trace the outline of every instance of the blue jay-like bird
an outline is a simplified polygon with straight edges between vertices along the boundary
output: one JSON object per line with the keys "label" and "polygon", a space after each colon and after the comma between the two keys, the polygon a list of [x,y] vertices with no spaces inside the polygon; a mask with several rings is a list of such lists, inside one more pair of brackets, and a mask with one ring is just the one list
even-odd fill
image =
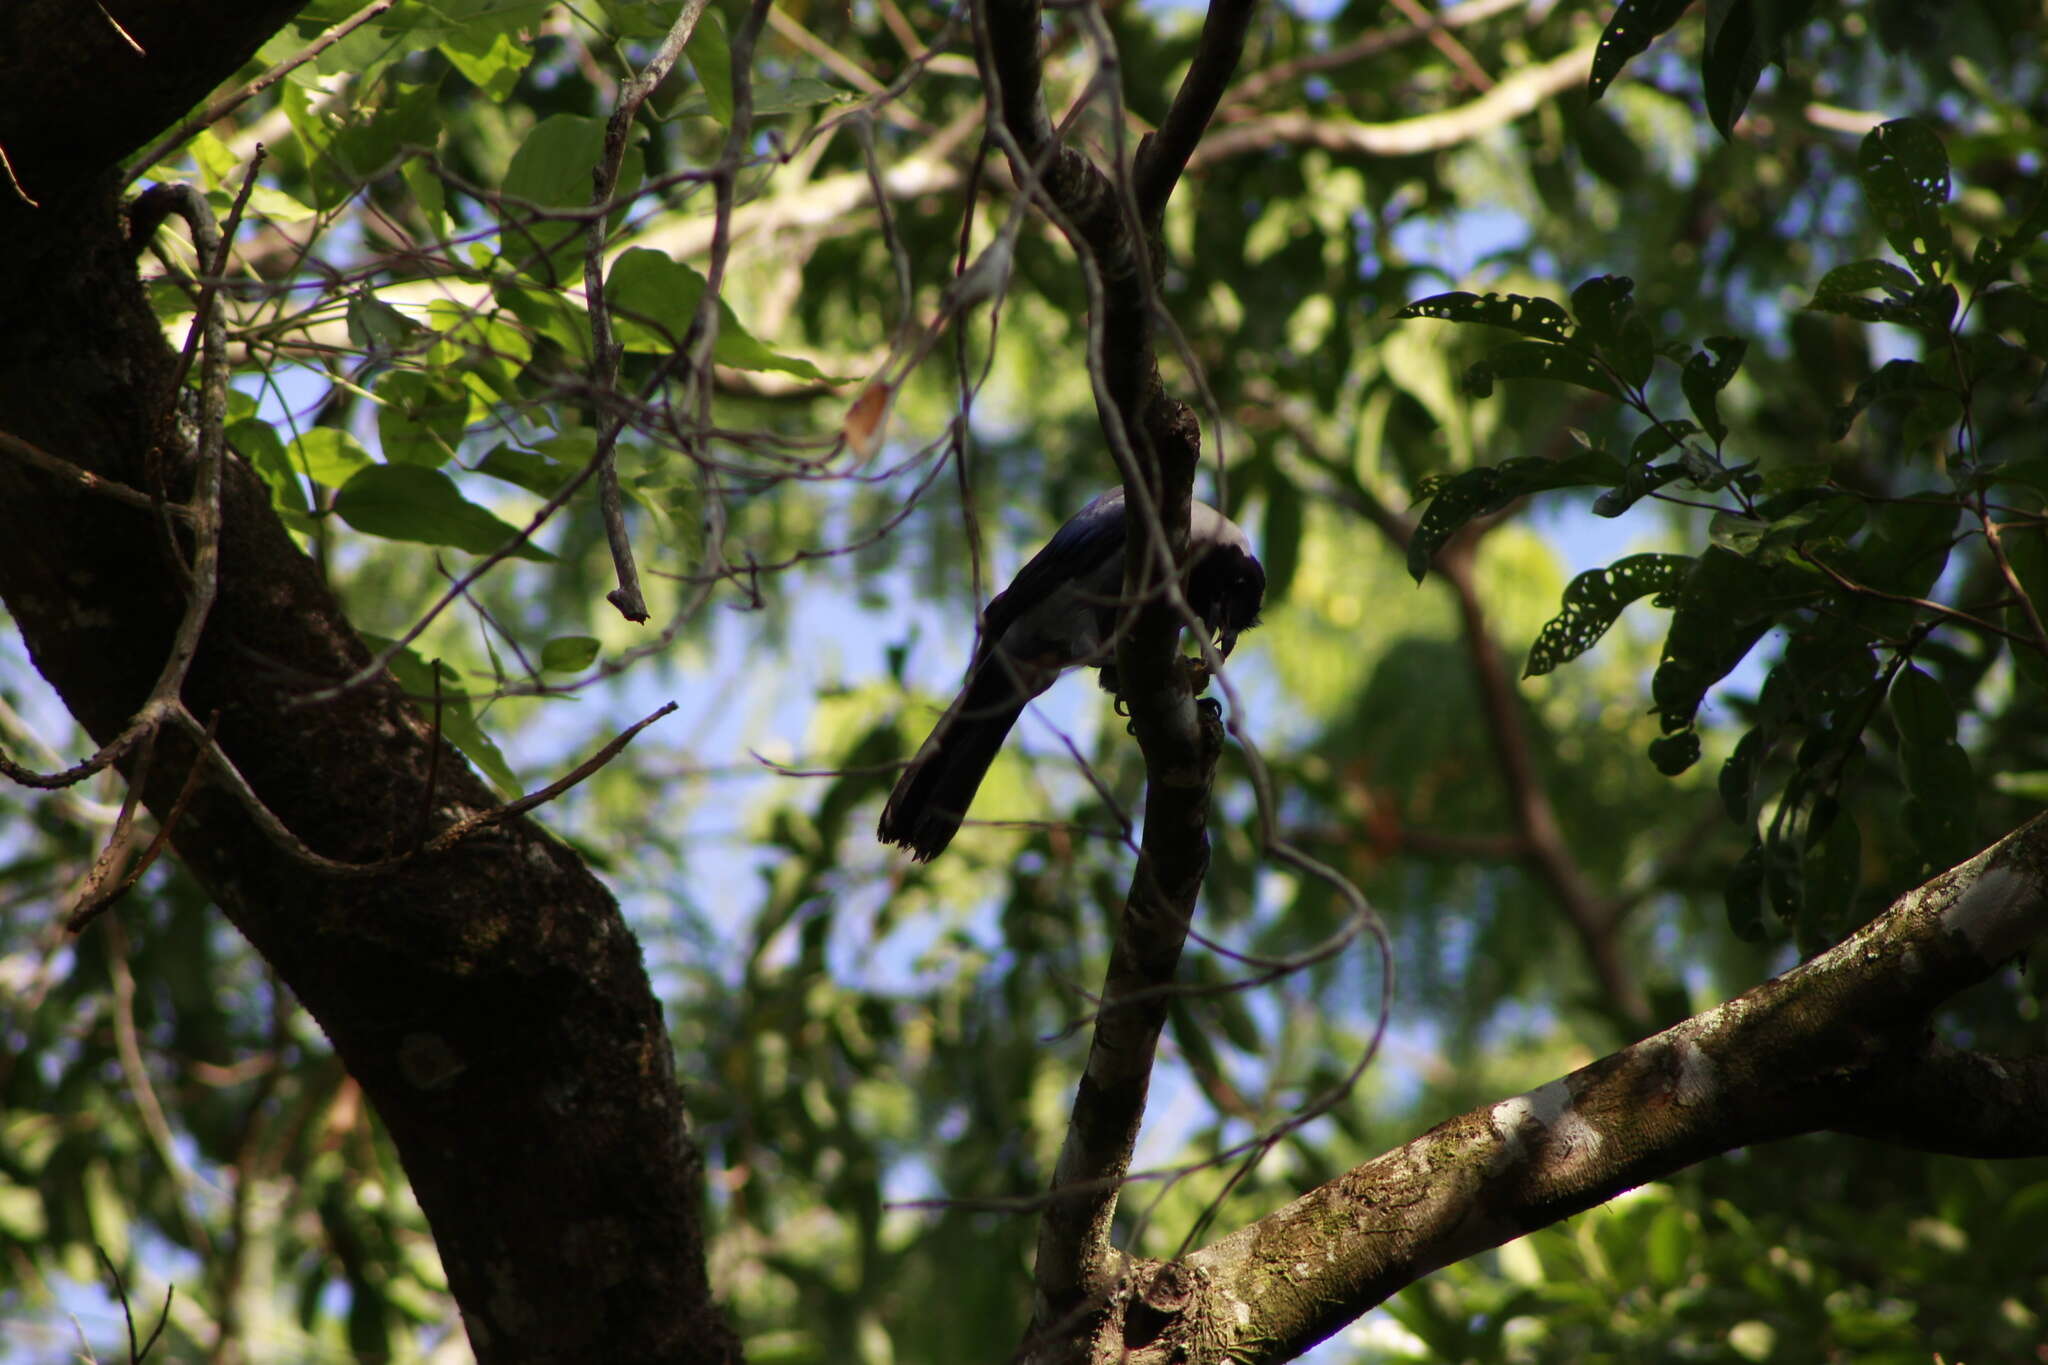
{"label": "blue jay-like bird", "polygon": [[[1046,690],[1065,669],[1082,664],[1099,668],[1113,662],[1116,607],[1122,593],[1127,515],[1121,487],[1098,496],[1066,523],[986,608],[984,631],[964,687],[899,779],[885,807],[878,830],[881,841],[906,847],[919,862],[936,857],[950,843],[990,765],[1028,702]],[[1240,633],[1256,625],[1265,587],[1265,574],[1242,528],[1200,501],[1192,503],[1184,596],[1227,658]]]}

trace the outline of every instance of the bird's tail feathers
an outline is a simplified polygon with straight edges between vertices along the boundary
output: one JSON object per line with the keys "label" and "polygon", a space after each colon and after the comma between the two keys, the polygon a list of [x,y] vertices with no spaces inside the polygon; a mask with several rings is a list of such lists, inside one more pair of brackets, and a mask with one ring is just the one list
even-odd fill
{"label": "bird's tail feathers", "polygon": [[918,861],[930,861],[946,848],[957,831],[983,779],[1032,694],[1000,657],[984,660],[910,765],[902,772],[882,814],[878,832],[882,841],[906,847]]}

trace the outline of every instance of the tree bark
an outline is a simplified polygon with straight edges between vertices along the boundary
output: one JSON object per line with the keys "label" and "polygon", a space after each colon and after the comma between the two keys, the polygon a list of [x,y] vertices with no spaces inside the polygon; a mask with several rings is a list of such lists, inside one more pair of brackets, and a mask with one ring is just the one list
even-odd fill
{"label": "tree bark", "polygon": [[[320,1024],[390,1131],[428,1220],[480,1361],[736,1360],[738,1345],[711,1300],[703,1255],[700,1173],[662,1020],[633,939],[608,892],[568,849],[530,821],[511,820],[442,853],[369,877],[325,872],[267,838],[217,766],[205,763],[171,833],[175,851]],[[191,440],[179,431],[172,355],[141,293],[111,167],[231,75],[297,5],[26,2],[0,8],[0,141],[13,175],[0,177],[0,430],[100,476],[180,502],[193,486]],[[364,863],[397,854],[497,799],[386,677],[317,706],[295,700],[360,668],[369,657],[312,563],[277,520],[261,480],[230,455],[223,483],[219,591],[181,698],[200,720],[218,715],[218,744],[267,807],[308,846],[329,859]],[[162,519],[0,455],[0,592],[38,667],[96,741],[121,733],[151,689],[184,611],[189,538]],[[157,741],[142,798],[162,820],[201,757],[190,737],[168,729]]]}

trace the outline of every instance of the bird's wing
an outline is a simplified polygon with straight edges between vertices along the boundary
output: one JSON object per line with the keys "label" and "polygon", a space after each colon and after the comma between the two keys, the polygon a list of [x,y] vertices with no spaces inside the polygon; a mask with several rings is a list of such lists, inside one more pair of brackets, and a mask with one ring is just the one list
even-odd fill
{"label": "bird's wing", "polygon": [[1022,567],[1007,588],[988,603],[976,657],[977,664],[1016,621],[1065,586],[1090,580],[1108,560],[1121,554],[1125,533],[1123,494],[1120,486],[1097,497],[1063,524],[1053,537]]}

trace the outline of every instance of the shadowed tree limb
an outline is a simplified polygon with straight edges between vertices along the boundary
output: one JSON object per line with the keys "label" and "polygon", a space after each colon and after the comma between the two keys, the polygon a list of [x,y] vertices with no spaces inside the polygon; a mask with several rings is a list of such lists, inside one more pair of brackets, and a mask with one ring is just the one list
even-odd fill
{"label": "shadowed tree limb", "polygon": [[1211,0],[1194,56],[1163,122],[1140,146],[1133,170],[1134,198],[1147,231],[1155,233],[1172,192],[1218,106],[1226,88],[1241,62],[1247,32],[1258,0]]}
{"label": "shadowed tree limb", "polygon": [[[142,794],[184,864],[317,1021],[378,1112],[406,1166],[480,1361],[736,1360],[738,1343],[711,1303],[700,1224],[700,1156],[688,1129],[669,1040],[633,939],[608,892],[568,848],[523,817],[377,877],[342,878],[308,870],[267,838],[217,765],[206,764],[177,821],[168,820],[203,750],[183,725],[163,728]],[[178,423],[177,363],[141,290],[116,188],[120,160],[196,104],[261,45],[297,6],[109,0],[118,30],[97,5],[28,0],[0,8],[0,139],[25,195],[0,185],[0,317],[0,430],[118,485],[190,498],[201,464]],[[323,705],[298,706],[308,688],[359,671],[370,656],[247,462],[219,461],[218,583],[178,689],[181,714],[219,716],[218,749],[291,832],[325,857],[362,863],[414,847],[424,808],[435,831],[500,803],[383,674]],[[0,592],[39,669],[96,743],[125,732],[174,656],[190,593],[151,514],[12,457],[0,463]]]}
{"label": "shadowed tree limb", "polygon": [[[985,0],[976,13],[978,54],[999,119],[990,136],[1004,149],[1014,181],[1036,199],[1076,250],[1090,298],[1088,366],[1104,431],[1124,482],[1131,529],[1126,542],[1125,595],[1135,606],[1116,654],[1120,686],[1147,768],[1147,812],[1137,868],[1118,924],[1090,1049],[1039,1231],[1033,1334],[1025,1353],[1038,1360],[1084,1359],[1107,1318],[1102,1311],[1123,1262],[1109,1241],[1118,1191],[1134,1150],[1168,999],[1158,988],[1172,982],[1208,863],[1207,812],[1222,730],[1198,714],[1178,656],[1179,632],[1189,616],[1172,568],[1184,551],[1201,432],[1190,408],[1164,391],[1153,338],[1158,261],[1143,224],[1155,222],[1236,63],[1253,6],[1250,0],[1219,0],[1161,141],[1138,156],[1142,186],[1135,191],[1121,163],[1107,172],[1058,139],[1046,111],[1042,85],[1041,12],[1036,0]],[[1106,34],[1096,33],[1101,69],[1113,72]]]}
{"label": "shadowed tree limb", "polygon": [[1932,1013],[1958,992],[1985,979],[2048,930],[2048,817],[2044,815],[1964,864],[1901,896],[1887,912],[1835,948],[1738,998],[1539,1088],[1452,1119],[1174,1264],[1135,1262],[1118,1302],[1127,1306],[1122,1365],[1185,1360],[1243,1365],[1290,1360],[1429,1272],[1590,1208],[1646,1182],[1737,1148],[1813,1132],[1855,1133],[1930,1151],[2004,1157],[2048,1155],[2048,1058],[1998,1058],[1956,1050],[1931,1039]]}

